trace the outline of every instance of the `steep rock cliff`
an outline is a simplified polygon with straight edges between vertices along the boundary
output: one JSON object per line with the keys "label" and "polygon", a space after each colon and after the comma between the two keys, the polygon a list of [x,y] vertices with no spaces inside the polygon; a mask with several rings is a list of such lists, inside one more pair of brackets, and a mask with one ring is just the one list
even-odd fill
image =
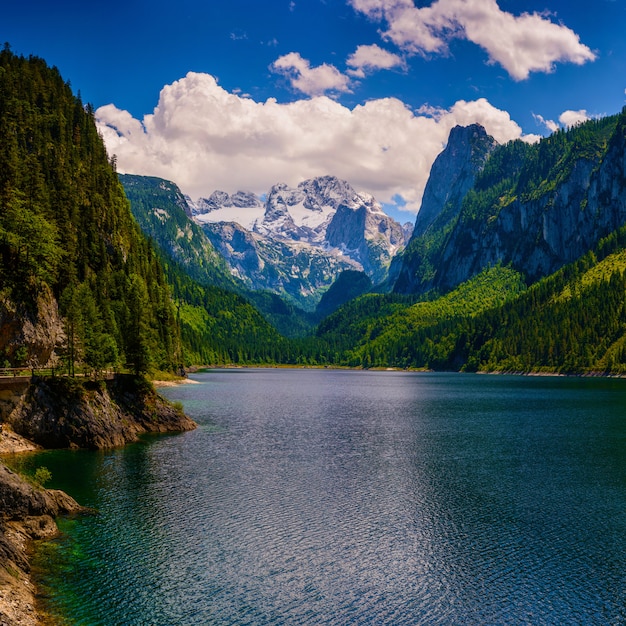
{"label": "steep rock cliff", "polygon": [[118,375],[111,381],[85,382],[64,378],[34,379],[22,401],[8,417],[7,421],[16,433],[46,448],[60,448],[75,447],[97,449],[116,447],[137,440],[138,436],[145,433],[179,432],[195,428],[194,422],[158,395],[150,383],[140,378],[128,375]]}
{"label": "steep rock cliff", "polygon": [[[440,290],[446,291],[463,282],[485,267],[499,263],[509,264],[525,275],[529,284],[586,254],[601,239],[624,224],[626,220],[626,196],[624,182],[626,176],[624,132],[626,117],[623,113],[616,125],[616,117],[600,122],[592,122],[551,139],[562,144],[554,152],[554,166],[545,166],[549,171],[537,182],[524,180],[525,170],[536,171],[549,156],[541,155],[542,145],[531,149],[516,181],[495,193],[496,185],[484,190],[489,202],[467,203],[444,248],[434,285]],[[530,165],[536,151],[539,165]]]}
{"label": "steep rock cliff", "polygon": [[50,288],[46,285],[42,285],[34,298],[17,302],[5,294],[0,294],[0,355],[10,363],[29,366],[40,367],[48,366],[54,357],[54,351],[62,342],[65,336],[62,320],[59,315],[57,303]]}
{"label": "steep rock cliff", "polygon": [[401,225],[387,216],[373,198],[363,195],[361,207],[352,208],[344,204],[339,205],[326,230],[325,240],[330,246],[340,249],[347,255],[359,263],[373,283],[380,283],[386,278],[389,265],[395,253],[403,248],[405,241],[405,233]]}
{"label": "steep rock cliff", "polygon": [[390,280],[395,281],[394,291],[401,293],[410,293],[427,290],[430,286],[441,249],[442,240],[458,217],[465,197],[474,184],[477,175],[483,167],[489,155],[496,146],[495,140],[478,123],[465,127],[457,126],[451,130],[447,145],[433,163],[413,232],[412,236],[403,254],[395,258],[390,271]]}

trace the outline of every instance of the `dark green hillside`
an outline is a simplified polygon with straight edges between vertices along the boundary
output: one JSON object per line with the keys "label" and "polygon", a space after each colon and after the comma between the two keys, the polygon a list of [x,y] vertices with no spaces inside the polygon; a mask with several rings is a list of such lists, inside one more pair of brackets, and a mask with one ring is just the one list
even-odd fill
{"label": "dark green hillside", "polygon": [[[401,275],[417,291],[408,295],[367,293],[346,301],[371,287],[362,276],[347,272],[328,292],[318,314],[340,308],[321,322],[315,335],[293,340],[285,336],[304,335],[312,320],[270,293],[247,293],[229,273],[218,254],[185,212],[184,198],[160,179],[124,176],[125,185],[133,192],[137,218],[151,241],[142,233],[94,124],[93,111],[75,96],[56,70],[37,58],[18,57],[5,48],[0,54],[0,366],[74,366],[91,372],[124,365],[139,371],[176,368],[182,364],[297,364],[539,372],[544,371],[626,373],[626,112],[558,133],[533,146],[515,142],[490,150],[459,178],[458,192],[449,203],[443,174],[432,186],[432,215],[405,257]],[[175,200],[164,205],[162,192]]]}
{"label": "dark green hillside", "polygon": [[[50,69],[42,59],[18,57],[6,47],[0,54],[0,303],[2,330],[0,361],[10,365],[45,365],[55,352],[64,354],[94,370],[125,363],[141,371],[153,367],[172,368],[180,358],[176,319],[165,277],[155,253],[136,225],[114,168],[108,157],[93,120],[93,111],[76,97],[55,68]],[[57,337],[61,345],[50,345],[44,351],[24,334],[23,321],[48,330],[61,324],[56,312],[56,301],[65,320],[65,337],[59,327]]]}
{"label": "dark green hillside", "polygon": [[230,289],[237,289],[236,282],[231,275],[223,259],[215,250],[201,228],[190,219],[186,199],[175,184],[162,178],[124,174],[120,174],[119,177],[131,206],[131,211],[145,235],[149,237],[164,254],[177,262],[194,279],[203,284],[209,284]]}
{"label": "dark green hillside", "polygon": [[182,339],[185,364],[263,364],[284,362],[294,350],[290,342],[280,335],[246,299],[232,291],[209,285],[203,285],[189,277],[185,269],[164,257],[162,261],[173,295]]}
{"label": "dark green hillside", "polygon": [[528,145],[518,140],[497,148],[487,162],[483,171],[478,176],[474,187],[467,196],[463,207],[462,220],[493,220],[503,208],[518,198],[523,202],[529,202],[551,193],[569,178],[576,163],[583,158],[597,165],[605,154],[610,140],[618,122],[619,115],[596,120],[565,130],[559,130],[536,144]]}
{"label": "dark green hillside", "polygon": [[454,348],[444,359],[463,360],[467,369],[510,371],[579,373],[592,372],[620,374],[626,373],[626,227],[601,241],[596,251],[585,255],[579,260],[533,286],[517,300],[457,327],[450,332],[458,338]]}
{"label": "dark green hillside", "polygon": [[[163,180],[151,179],[154,189],[135,201],[143,208],[136,213],[146,231],[165,252],[156,252],[135,221],[113,164],[109,161],[90,108],[75,97],[56,69],[49,68],[42,59],[17,57],[5,48],[0,57],[0,365],[60,366],[59,356],[72,372],[73,364],[91,371],[126,365],[140,371],[177,368],[184,363],[263,363],[283,360],[285,341],[244,298],[222,287],[235,285],[203,234],[186,217],[182,208],[177,212],[154,201]],[[172,255],[188,262],[184,270],[171,259]],[[204,284],[197,284],[186,272],[203,279]],[[24,327],[36,327],[29,337]],[[159,231],[155,220],[167,227]]]}
{"label": "dark green hillside", "polygon": [[498,266],[487,270],[448,294],[435,300],[412,303],[408,296],[370,294],[352,301],[322,322],[318,329],[318,338],[330,345],[342,364],[353,366],[372,367],[423,367],[429,364],[413,362],[410,356],[419,344],[419,334],[423,329],[435,327],[443,321],[474,316],[487,309],[497,307],[524,291],[525,286],[519,275],[512,270]]}
{"label": "dark green hillside", "polygon": [[584,373],[626,374],[626,226],[600,242],[597,249],[527,289],[512,270],[497,267],[487,271],[442,298],[409,306],[389,301],[389,296],[367,296],[354,301],[323,322],[319,330],[320,340],[336,347],[337,361],[346,365],[436,369],[443,370]]}
{"label": "dark green hillside", "polygon": [[316,308],[316,312],[318,319],[322,319],[336,310],[342,305],[351,300],[371,290],[373,286],[372,282],[368,276],[363,272],[352,270],[344,270],[337,278],[327,291],[323,295]]}

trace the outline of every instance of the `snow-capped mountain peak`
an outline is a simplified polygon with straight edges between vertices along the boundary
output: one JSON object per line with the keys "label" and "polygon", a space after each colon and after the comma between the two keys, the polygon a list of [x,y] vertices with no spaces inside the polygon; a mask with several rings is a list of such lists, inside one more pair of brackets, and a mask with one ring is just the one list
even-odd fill
{"label": "snow-capped mountain peak", "polygon": [[[311,264],[329,263],[324,271],[320,270],[321,283],[312,288],[318,290],[327,280],[329,285],[338,271],[345,269],[363,270],[375,283],[385,279],[391,257],[404,247],[405,235],[402,226],[385,214],[380,204],[368,193],[357,193],[349,183],[334,176],[322,176],[303,181],[295,188],[283,183],[273,185],[263,202],[252,194],[215,192],[207,199],[201,199],[194,205],[194,220],[206,226],[205,230],[214,244],[233,265],[233,271],[242,278],[252,266],[257,273],[261,264],[265,266],[280,263],[292,263],[295,258],[310,269],[300,270],[288,279],[295,269],[285,270],[282,281],[293,281],[299,290],[311,281]],[[237,247],[244,238],[247,243],[244,263]],[[271,251],[281,250],[282,262]],[[257,259],[253,264],[249,259],[253,257]]]}

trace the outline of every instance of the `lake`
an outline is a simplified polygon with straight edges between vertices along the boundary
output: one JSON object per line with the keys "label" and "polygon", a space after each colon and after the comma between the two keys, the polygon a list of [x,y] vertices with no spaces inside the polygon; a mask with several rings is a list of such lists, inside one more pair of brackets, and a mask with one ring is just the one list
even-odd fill
{"label": "lake", "polygon": [[67,624],[101,625],[426,624],[626,624],[626,380],[327,370],[245,369],[211,371],[191,377],[197,383],[162,389],[163,395],[182,402],[199,427],[195,432],[150,438],[124,449],[103,452],[53,451],[25,459],[24,463],[49,467],[53,484],[100,512],[97,516],[60,521],[63,537],[40,548],[34,566],[51,610],[65,616]]}

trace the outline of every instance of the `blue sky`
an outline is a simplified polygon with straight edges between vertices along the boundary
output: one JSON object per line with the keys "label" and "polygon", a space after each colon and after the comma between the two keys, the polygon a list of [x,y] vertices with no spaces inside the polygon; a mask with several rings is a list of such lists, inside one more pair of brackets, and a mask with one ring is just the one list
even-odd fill
{"label": "blue sky", "polygon": [[[133,0],[95,3],[39,0],[8,3],[0,18],[0,36],[18,54],[42,56],[95,108],[109,151],[117,155],[119,170],[170,178],[195,199],[216,189],[267,192],[274,182],[295,185],[306,177],[335,174],[389,206],[395,201],[415,213],[431,165],[453,125],[480,122],[500,141],[524,136],[529,140],[585,118],[617,113],[626,103],[626,1],[618,0],[579,1],[463,0],[251,0],[148,2]],[[389,209],[396,218],[413,219],[410,213]]]}

